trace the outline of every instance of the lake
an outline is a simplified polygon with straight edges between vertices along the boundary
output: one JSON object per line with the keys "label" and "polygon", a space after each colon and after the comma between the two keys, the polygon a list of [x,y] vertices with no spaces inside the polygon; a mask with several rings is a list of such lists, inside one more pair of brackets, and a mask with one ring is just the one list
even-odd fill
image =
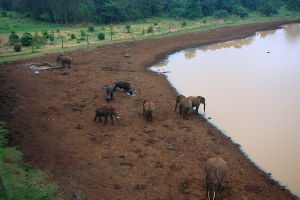
{"label": "lake", "polygon": [[[299,195],[300,190],[300,71],[300,24],[290,24],[276,30],[259,32],[254,36],[243,39],[235,40],[187,50],[175,53],[150,69],[166,74],[167,78],[180,94],[187,96],[205,96],[207,103],[205,117],[225,133],[242,146],[242,150],[261,168],[272,175],[275,179],[288,186],[291,191]],[[199,111],[203,115],[203,108],[201,104]]]}

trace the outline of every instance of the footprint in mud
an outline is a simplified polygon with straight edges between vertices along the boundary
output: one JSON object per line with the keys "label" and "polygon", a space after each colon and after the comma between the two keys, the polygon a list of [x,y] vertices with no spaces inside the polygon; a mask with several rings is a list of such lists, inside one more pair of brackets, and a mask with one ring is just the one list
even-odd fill
{"label": "footprint in mud", "polygon": [[148,139],[147,139],[144,144],[144,146],[148,146],[153,145],[158,142],[156,141],[158,140]]}
{"label": "footprint in mud", "polygon": [[244,186],[244,190],[248,192],[252,192],[258,194],[262,193],[262,189],[258,186],[253,184],[249,184]]}
{"label": "footprint in mud", "polygon": [[180,193],[186,195],[191,193],[188,191],[191,187],[193,183],[191,180],[185,180],[184,182],[180,183],[179,187],[179,191]]}
{"label": "footprint in mud", "polygon": [[177,165],[173,164],[168,167],[173,171],[180,172],[183,168],[183,166],[179,165]]}
{"label": "footprint in mud", "polygon": [[135,187],[136,190],[144,190],[146,187],[146,185],[144,184],[136,184]]}
{"label": "footprint in mud", "polygon": [[156,161],[155,163],[155,167],[158,168],[164,168],[164,166],[162,162],[160,161]]}

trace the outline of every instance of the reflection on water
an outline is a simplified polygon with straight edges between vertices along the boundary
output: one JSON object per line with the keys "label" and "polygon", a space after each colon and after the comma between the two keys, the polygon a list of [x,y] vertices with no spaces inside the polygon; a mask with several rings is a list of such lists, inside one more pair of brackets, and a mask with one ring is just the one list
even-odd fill
{"label": "reflection on water", "polygon": [[242,48],[242,46],[246,46],[251,44],[253,42],[254,38],[255,37],[248,37],[248,38],[237,40],[230,41],[228,42],[220,43],[213,45],[203,47],[199,48],[204,51],[211,50],[216,50],[226,48]]}
{"label": "reflection on water", "polygon": [[186,96],[204,96],[207,101],[207,111],[206,116],[212,117],[215,123],[236,141],[241,144],[243,148],[256,163],[286,185],[293,191],[300,194],[300,125],[299,121],[300,107],[300,24],[294,24],[275,31],[262,32],[246,39],[227,42],[176,53],[170,56],[165,64],[159,71],[171,71],[167,76],[169,80],[180,93]]}
{"label": "reflection on water", "polygon": [[189,49],[185,51],[185,59],[189,60],[190,59],[194,58],[196,55],[196,49]]}

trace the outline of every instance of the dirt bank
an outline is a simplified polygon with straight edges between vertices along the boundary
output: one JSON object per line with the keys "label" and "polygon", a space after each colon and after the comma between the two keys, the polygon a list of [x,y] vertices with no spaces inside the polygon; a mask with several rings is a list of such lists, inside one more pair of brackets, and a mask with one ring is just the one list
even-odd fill
{"label": "dirt bank", "polygon": [[[257,31],[275,28],[287,22],[271,22],[220,28],[202,32],[189,33],[163,38],[142,40],[102,46],[90,51],[80,50],[67,53],[73,57],[75,62],[71,69],[34,74],[21,65],[28,62],[55,61],[55,55],[47,55],[37,58],[19,61],[11,64],[1,65],[0,76],[0,119],[8,122],[10,145],[16,145],[24,152],[25,160],[33,165],[53,174],[52,180],[60,185],[59,194],[63,199],[75,199],[74,192],[81,191],[88,199],[99,200],[125,200],[206,199],[204,164],[209,157],[220,155],[228,162],[230,170],[224,182],[224,187],[218,199],[235,200],[283,200],[296,198],[258,169],[240,152],[239,147],[200,117],[193,114],[189,121],[181,119],[179,115],[173,111],[176,93],[169,85],[164,76],[148,71],[147,68],[171,53],[183,49],[252,35]],[[120,124],[114,126],[109,122],[105,125],[93,121],[95,108],[105,102],[104,85],[113,83],[119,80],[129,81],[136,92],[136,96],[129,97],[119,90],[114,94],[115,99],[112,103],[120,113]],[[157,107],[153,122],[148,124],[142,116],[142,103],[144,99],[152,100]]]}

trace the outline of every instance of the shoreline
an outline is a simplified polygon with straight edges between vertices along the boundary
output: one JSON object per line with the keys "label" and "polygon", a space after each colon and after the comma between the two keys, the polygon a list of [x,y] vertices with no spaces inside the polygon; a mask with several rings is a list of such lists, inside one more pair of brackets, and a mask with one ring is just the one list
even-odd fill
{"label": "shoreline", "polygon": [[[207,158],[219,154],[229,163],[230,171],[224,183],[225,189],[220,194],[221,199],[299,199],[288,190],[272,179],[253,162],[241,149],[238,145],[221,131],[201,117],[193,116],[187,121],[180,118],[178,114],[173,112],[176,90],[163,75],[148,71],[150,67],[172,53],[185,49],[248,37],[258,31],[274,29],[288,23],[299,23],[300,19],[292,22],[271,22],[219,28],[201,32],[186,33],[163,38],[149,39],[104,45],[90,51],[78,50],[66,53],[74,57],[74,67],[65,70],[66,76],[60,70],[35,75],[23,67],[14,67],[25,63],[49,60],[53,61],[55,54],[18,61],[2,66],[0,79],[4,84],[0,86],[4,94],[4,103],[0,104],[0,118],[8,123],[10,145],[17,145],[24,153],[26,161],[54,175],[50,180],[59,184],[59,195],[65,199],[72,199],[74,191],[80,190],[91,200],[101,196],[105,199],[205,199],[205,181],[203,177],[203,167]],[[114,126],[95,123],[91,120],[95,106],[105,102],[103,97],[104,91],[103,85],[114,82],[118,80],[128,80],[138,92],[136,97],[125,97],[122,91],[117,91],[113,104],[121,114],[120,127]],[[141,117],[140,106],[143,99],[153,100],[158,108],[153,124],[148,123]],[[131,57],[124,57],[126,53]]]}

